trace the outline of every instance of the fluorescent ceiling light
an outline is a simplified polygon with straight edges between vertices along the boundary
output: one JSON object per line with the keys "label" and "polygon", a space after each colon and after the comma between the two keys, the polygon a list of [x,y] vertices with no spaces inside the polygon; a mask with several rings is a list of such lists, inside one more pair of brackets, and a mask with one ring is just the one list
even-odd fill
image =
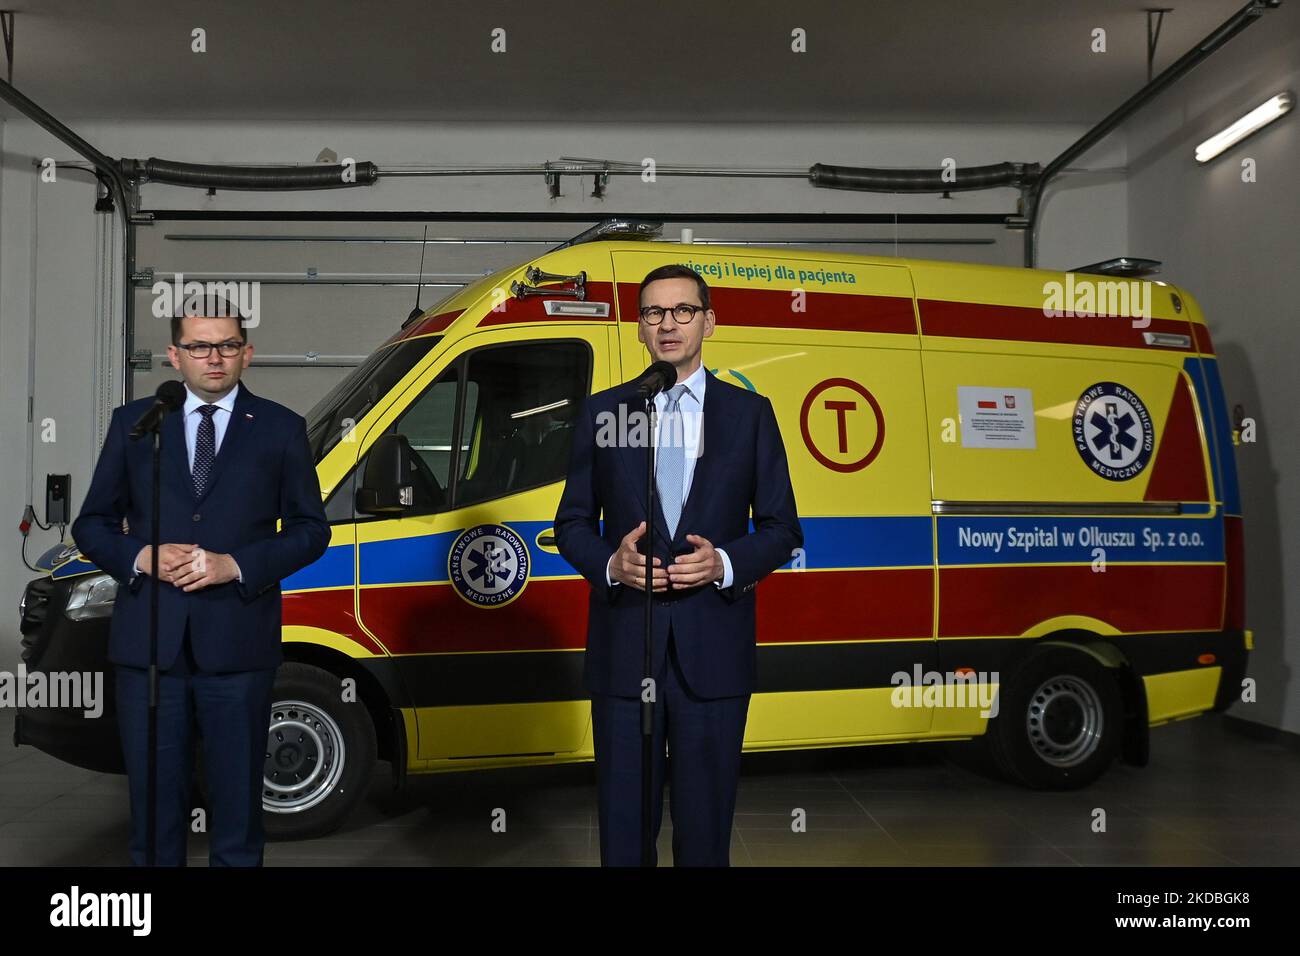
{"label": "fluorescent ceiling light", "polygon": [[1203,142],[1196,148],[1195,157],[1198,162],[1203,163],[1207,162],[1237,143],[1291,110],[1293,105],[1294,98],[1290,92],[1283,92],[1273,97],[1238,120],[1228,127]]}

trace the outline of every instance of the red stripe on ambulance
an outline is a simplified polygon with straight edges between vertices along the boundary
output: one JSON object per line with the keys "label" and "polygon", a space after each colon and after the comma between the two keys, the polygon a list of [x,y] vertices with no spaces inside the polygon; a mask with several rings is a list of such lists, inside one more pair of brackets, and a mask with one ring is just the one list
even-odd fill
{"label": "red stripe on ambulance", "polygon": [[1225,573],[1223,565],[1124,565],[1111,563],[1103,573],[1093,571],[1091,565],[1055,566],[965,567],[940,569],[940,637],[1021,635],[1044,620],[1067,615],[1091,616],[1125,633],[1160,631],[1204,631],[1221,629]]}
{"label": "red stripe on ambulance", "polygon": [[908,638],[929,638],[933,632],[933,571],[927,568],[783,572],[770,575],[757,585],[757,641],[761,644],[787,644],[829,641],[873,640]]}
{"label": "red stripe on ambulance", "polygon": [[1209,331],[1203,324],[1193,324],[1193,333],[1197,349],[1202,355],[1214,355],[1214,348]]}
{"label": "red stripe on ambulance", "polygon": [[[714,286],[710,288],[711,303],[720,326],[733,327],[784,328],[815,330],[886,333],[916,335],[916,325],[911,297],[807,292],[799,300],[788,290],[749,289]],[[637,322],[639,314],[638,283],[619,283],[619,320],[626,322]]]}
{"label": "red stripe on ambulance", "polygon": [[362,616],[367,626],[387,642],[390,653],[457,653],[486,651],[580,650],[585,648],[589,586],[583,578],[549,580],[530,580],[516,599],[501,607],[481,608],[470,604],[448,583],[365,588],[360,593]]}
{"label": "red stripe on ambulance", "polygon": [[1176,381],[1169,412],[1155,459],[1151,467],[1151,475],[1144,497],[1148,501],[1206,502],[1210,499],[1201,442],[1190,390],[1191,386],[1182,375]]}
{"label": "red stripe on ambulance", "polygon": [[1004,305],[920,299],[918,303],[923,336],[958,337],[1110,346],[1134,348],[1153,348],[1169,352],[1191,352],[1193,347],[1150,346],[1145,341],[1143,332],[1166,332],[1190,336],[1188,321],[1152,318],[1146,328],[1135,328],[1131,318],[1103,316],[1072,316],[1052,317],[1045,315],[1042,309]]}
{"label": "red stripe on ambulance", "polygon": [[391,343],[420,335],[438,333],[443,332],[462,314],[463,310],[454,310],[426,317],[420,321],[400,331],[388,340]]}
{"label": "red stripe on ambulance", "polygon": [[373,653],[382,654],[385,650],[358,625],[355,614],[355,597],[353,587],[347,587],[319,591],[285,592],[282,596],[282,626],[302,626],[315,627],[341,634]]}

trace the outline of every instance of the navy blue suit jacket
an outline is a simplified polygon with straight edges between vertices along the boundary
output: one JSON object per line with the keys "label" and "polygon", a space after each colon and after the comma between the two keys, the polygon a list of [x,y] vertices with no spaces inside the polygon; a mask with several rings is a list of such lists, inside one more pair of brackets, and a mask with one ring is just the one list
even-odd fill
{"label": "navy blue suit jacket", "polygon": [[[282,660],[280,580],[322,556],[331,539],[303,418],[288,408],[254,395],[242,382],[204,494],[194,495],[181,411],[167,415],[162,430],[160,543],[195,544],[211,552],[232,554],[244,579],[187,592],[166,581],[159,584],[159,667],[167,670],[177,658],[188,620],[195,662],[206,672],[232,672],[274,668]],[[152,439],[129,440],[129,430],[155,400],[148,396],[115,409],[88,493],[71,533],[80,551],[120,582],[110,629],[109,660],[136,668],[148,666],[150,577],[143,572],[132,579],[135,557],[151,541]],[[129,532],[123,533],[122,518],[127,518]]]}
{"label": "navy blue suit jacket", "polygon": [[[713,698],[752,694],[756,673],[755,584],[767,574],[786,563],[803,541],[783,443],[770,399],[720,380],[707,371],[700,453],[675,535],[671,540],[656,496],[653,553],[667,567],[672,555],[691,550],[686,534],[698,534],[726,552],[733,568],[733,583],[725,590],[710,583],[681,591],[673,600],[659,600],[654,609],[654,673],[660,673],[671,623],[678,659],[690,689],[700,697]],[[597,447],[597,429],[625,403],[629,412],[645,409],[633,380],[590,396],[576,416],[568,477],[554,523],[559,553],[591,583],[585,672],[587,687],[593,693],[639,696],[643,674],[644,592],[625,585],[606,585],[606,568],[621,539],[646,519],[644,503],[649,447]],[[754,531],[748,530],[752,508]]]}

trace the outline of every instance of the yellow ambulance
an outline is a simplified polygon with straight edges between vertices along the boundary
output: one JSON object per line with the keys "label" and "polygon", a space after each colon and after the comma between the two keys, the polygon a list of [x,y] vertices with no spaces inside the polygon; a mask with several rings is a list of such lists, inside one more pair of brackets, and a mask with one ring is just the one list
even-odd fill
{"label": "yellow ambulance", "polygon": [[[588,584],[557,554],[552,523],[565,478],[573,420],[586,396],[637,376],[649,362],[637,338],[637,284],[656,266],[684,262],[708,281],[718,322],[703,361],[719,378],[770,397],[785,442],[805,545],[757,587],[758,688],[749,707],[748,751],[980,738],[1009,777],[1037,789],[1085,786],[1117,757],[1144,764],[1150,727],[1227,707],[1239,692],[1252,635],[1244,626],[1242,527],[1232,428],[1206,323],[1192,295],[1172,285],[1080,274],[782,249],[686,245],[651,241],[644,223],[618,223],[476,283],[408,322],[318,404],[307,419],[334,538],[326,555],[282,584],[285,654],[270,722],[264,803],[270,832],[301,837],[335,828],[363,796],[377,758],[404,774],[591,760],[591,725],[582,679]],[[113,583],[71,549],[46,556],[50,574],[32,583],[24,599],[24,655],[29,669],[87,669],[86,654],[104,655]],[[21,713],[17,738],[81,765],[117,770],[115,729],[46,710]]]}

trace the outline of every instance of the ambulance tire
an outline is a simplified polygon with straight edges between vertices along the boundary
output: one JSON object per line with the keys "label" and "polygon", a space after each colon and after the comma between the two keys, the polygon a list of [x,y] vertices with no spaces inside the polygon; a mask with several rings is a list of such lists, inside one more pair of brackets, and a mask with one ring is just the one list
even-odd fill
{"label": "ambulance tire", "polygon": [[263,821],[267,839],[290,840],[319,837],[338,829],[366,797],[377,758],[376,732],[366,705],[361,701],[343,701],[340,677],[322,668],[288,661],[279,668],[274,686],[263,794]]}
{"label": "ambulance tire", "polygon": [[[377,747],[373,723],[363,702],[345,703],[340,692],[341,678],[323,669],[305,664],[286,662],[277,670],[268,725],[268,749],[263,794],[263,826],[267,839],[285,841],[323,836],[339,828],[364,799],[376,760]],[[343,756],[342,763],[330,760],[323,774],[304,774],[305,787],[297,792],[270,776],[274,764],[279,762],[286,772],[315,763],[314,756],[323,752]],[[195,741],[193,806],[209,807],[200,741]],[[278,749],[273,750],[272,728],[276,728]]]}
{"label": "ambulance tire", "polygon": [[1012,780],[1033,789],[1070,790],[1085,787],[1101,776],[1110,766],[1121,749],[1123,732],[1123,707],[1119,688],[1107,669],[1086,652],[1051,646],[1032,654],[1001,689],[998,701],[999,711],[986,732],[988,748],[999,769]]}

